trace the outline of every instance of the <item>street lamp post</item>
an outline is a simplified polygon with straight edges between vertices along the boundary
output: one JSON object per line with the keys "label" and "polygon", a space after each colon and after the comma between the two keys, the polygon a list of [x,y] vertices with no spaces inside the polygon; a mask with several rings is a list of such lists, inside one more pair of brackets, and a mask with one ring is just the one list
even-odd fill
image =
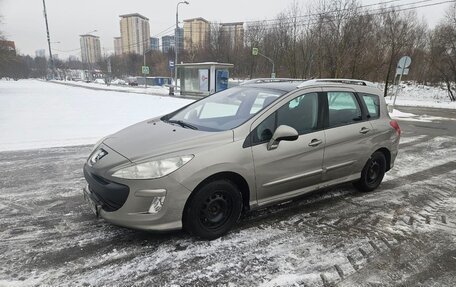
{"label": "street lamp post", "polygon": [[174,48],[175,52],[174,71],[174,84],[176,88],[177,86],[177,72],[178,54],[179,45],[178,36],[178,28],[179,30],[178,23],[179,25],[178,9],[180,4],[184,4],[188,5],[190,3],[187,1],[180,1],[182,2],[178,2],[176,8],[176,19],[175,38],[175,46]]}
{"label": "street lamp post", "polygon": [[252,55],[255,56],[259,55],[263,57],[269,61],[272,65],[272,69],[271,78],[275,78],[276,77],[275,72],[275,64],[273,60],[274,59],[272,59],[261,53],[260,53],[258,48],[253,48],[252,51]]}

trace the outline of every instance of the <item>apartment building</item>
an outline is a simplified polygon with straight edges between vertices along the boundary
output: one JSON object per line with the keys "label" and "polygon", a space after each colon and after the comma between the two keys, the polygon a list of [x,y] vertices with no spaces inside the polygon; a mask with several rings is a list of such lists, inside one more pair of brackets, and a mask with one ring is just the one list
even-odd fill
{"label": "apartment building", "polygon": [[210,26],[210,22],[209,22],[203,18],[199,17],[200,18],[196,18],[184,20],[184,49],[188,50],[193,49],[197,49],[203,47],[207,45],[209,41]]}
{"label": "apartment building", "polygon": [[114,37],[114,53],[116,56],[121,55],[122,55],[122,42],[121,37]]}
{"label": "apartment building", "polygon": [[231,23],[221,23],[220,25],[220,29],[221,35],[224,40],[224,42],[232,48],[239,48],[244,46],[244,23],[242,22],[235,22]]}
{"label": "apartment building", "polygon": [[121,44],[123,54],[131,53],[142,54],[149,49],[150,41],[150,32],[149,19],[137,13],[129,14],[120,15],[120,22]]}
{"label": "apartment building", "polygon": [[[96,63],[101,60],[101,49],[99,37],[89,34],[80,35],[81,58],[83,63],[93,64]],[[53,55],[54,59],[55,58],[59,57],[57,55]]]}

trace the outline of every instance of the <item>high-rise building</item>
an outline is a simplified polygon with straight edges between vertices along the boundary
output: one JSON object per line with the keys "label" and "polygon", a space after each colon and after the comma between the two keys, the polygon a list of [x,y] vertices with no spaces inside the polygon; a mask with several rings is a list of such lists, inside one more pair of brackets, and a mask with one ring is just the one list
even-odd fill
{"label": "high-rise building", "polygon": [[182,28],[178,28],[177,31],[177,44],[179,51],[177,52],[181,53],[184,49],[184,29]]}
{"label": "high-rise building", "polygon": [[114,37],[114,54],[117,56],[122,54],[122,44],[121,37]]}
{"label": "high-rise building", "polygon": [[167,54],[170,49],[174,49],[175,45],[175,39],[174,35],[167,35],[162,37],[162,52]]}
{"label": "high-rise building", "polygon": [[159,38],[153,37],[151,37],[150,40],[150,49],[153,50],[158,51],[160,50],[159,43]]}
{"label": "high-rise building", "polygon": [[184,47],[186,50],[193,49],[197,49],[203,47],[207,45],[209,40],[210,27],[210,23],[205,19],[200,17],[201,18],[196,18],[184,20]]}
{"label": "high-rise building", "polygon": [[90,34],[86,34],[84,35],[80,35],[81,56],[83,64],[84,63],[92,64],[96,63],[101,60],[101,49],[99,37]]}
{"label": "high-rise building", "polygon": [[42,57],[42,58],[46,57],[46,50],[44,49],[39,49],[35,51],[35,56],[38,57]]}
{"label": "high-rise building", "polygon": [[131,53],[142,54],[149,49],[150,39],[150,32],[149,19],[137,13],[132,14],[120,15],[120,26],[122,54]]}
{"label": "high-rise building", "polygon": [[238,47],[236,48],[243,47],[244,45],[244,23],[242,22],[236,22],[232,23],[224,23],[220,24],[220,30],[222,38],[224,39],[226,44],[233,48]]}

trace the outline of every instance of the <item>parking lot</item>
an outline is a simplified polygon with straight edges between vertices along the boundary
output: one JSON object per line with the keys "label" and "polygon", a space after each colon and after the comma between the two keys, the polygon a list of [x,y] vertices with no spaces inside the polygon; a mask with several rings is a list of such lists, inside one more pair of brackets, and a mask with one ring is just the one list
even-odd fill
{"label": "parking lot", "polygon": [[182,232],[167,234],[154,234],[117,227],[95,218],[82,198],[81,189],[85,184],[82,172],[82,166],[92,147],[81,146],[0,153],[0,286],[73,285],[96,286],[215,286],[416,286],[456,286],[456,157],[456,111],[401,107],[401,111],[427,116],[400,122],[403,133],[398,157],[394,169],[388,173],[379,189],[371,193],[359,193],[349,184],[306,195],[298,200],[247,214],[232,232],[222,238],[212,241],[200,241]]}

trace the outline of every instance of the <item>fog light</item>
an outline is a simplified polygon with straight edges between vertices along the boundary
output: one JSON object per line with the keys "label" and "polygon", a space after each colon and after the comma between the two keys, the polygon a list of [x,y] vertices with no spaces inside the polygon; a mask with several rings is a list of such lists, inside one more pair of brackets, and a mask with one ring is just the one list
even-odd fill
{"label": "fog light", "polygon": [[158,213],[161,209],[164,203],[165,197],[166,196],[163,196],[159,197],[154,197],[153,199],[150,207],[148,213],[153,214],[154,214]]}

